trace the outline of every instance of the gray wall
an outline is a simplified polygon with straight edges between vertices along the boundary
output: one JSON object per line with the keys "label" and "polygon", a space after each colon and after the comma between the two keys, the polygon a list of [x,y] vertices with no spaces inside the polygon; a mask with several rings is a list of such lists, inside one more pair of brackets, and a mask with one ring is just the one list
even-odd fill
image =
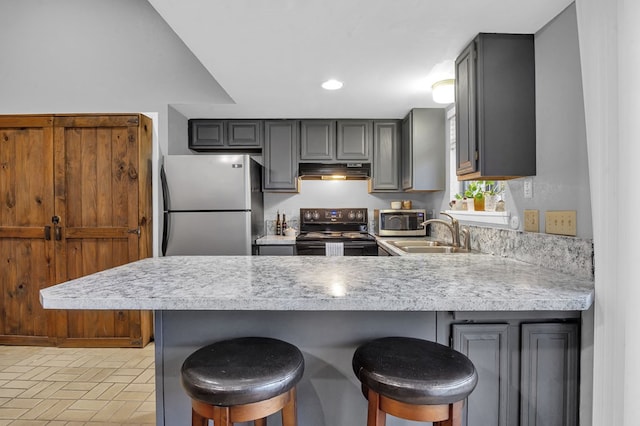
{"label": "gray wall", "polygon": [[[169,105],[187,103],[233,103],[230,98],[149,4],[144,0],[58,0],[54,2],[42,0],[0,1],[0,15],[6,18],[0,29],[0,50],[3,56],[0,71],[0,114],[84,112],[158,112],[158,146],[161,152],[173,154],[187,153],[186,118]],[[575,10],[573,4],[536,35],[538,139],[538,174],[533,179],[534,199],[523,199],[522,180],[510,181],[509,188],[510,207],[521,218],[526,207],[540,210],[573,209],[578,210],[578,235],[588,239],[592,235],[583,103]],[[448,195],[437,193],[406,195],[370,195],[364,192],[351,200],[355,203],[366,202],[370,208],[387,205],[391,199],[410,198],[422,207],[439,210],[448,208]],[[298,196],[267,196],[268,209],[309,207],[312,201],[326,201],[324,197],[308,200],[309,192],[304,191]],[[541,213],[541,229],[545,223]]]}
{"label": "gray wall", "polygon": [[523,178],[509,183],[510,194],[521,219],[524,209],[540,209],[540,229],[544,230],[544,210],[577,210],[577,228],[578,236],[584,238],[593,238],[592,222],[583,92],[575,3],[535,34],[536,62],[537,174],[533,179],[533,199],[524,199]]}
{"label": "gray wall", "polygon": [[[536,88],[537,175],[531,178],[533,185],[533,199],[524,199],[524,178],[508,181],[506,195],[507,209],[521,220],[518,229],[522,230],[524,209],[535,209],[540,211],[540,231],[544,232],[544,212],[550,210],[577,210],[577,237],[592,238],[592,224],[584,108],[575,3],[571,5],[535,34]],[[441,209],[448,209],[448,195],[441,200]]]}
{"label": "gray wall", "polygon": [[[154,159],[160,154],[169,152],[169,142],[177,139],[180,146],[186,145],[186,118],[182,127],[180,116],[167,106],[172,103],[233,103],[229,97],[197,59],[146,0],[23,0],[0,2],[0,15],[4,18],[0,29],[0,114],[135,112],[156,113],[154,149]],[[158,173],[154,177],[154,252],[158,253],[160,220]]]}
{"label": "gray wall", "polygon": [[4,18],[0,29],[0,50],[2,57],[0,72],[0,114],[36,113],[129,112],[159,112],[159,145],[162,152],[168,152],[167,129],[167,105],[171,103],[230,103],[230,98],[146,0],[23,0],[0,2],[0,15]]}

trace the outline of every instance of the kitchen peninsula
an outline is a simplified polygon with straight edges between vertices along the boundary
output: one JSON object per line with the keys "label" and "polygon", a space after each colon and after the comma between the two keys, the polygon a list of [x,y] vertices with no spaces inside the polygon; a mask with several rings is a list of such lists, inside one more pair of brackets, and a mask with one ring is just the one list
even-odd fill
{"label": "kitchen peninsula", "polygon": [[[366,404],[351,368],[351,357],[356,346],[367,339],[392,335],[414,336],[449,343],[451,325],[458,319],[471,324],[475,314],[484,321],[504,318],[503,325],[508,326],[518,319],[518,328],[523,322],[579,325],[581,313],[593,304],[593,281],[512,260],[484,254],[440,254],[424,256],[377,257],[334,257],[206,256],[149,258],[41,290],[41,300],[44,307],[50,309],[139,309],[155,311],[157,425],[189,425],[190,403],[180,384],[180,367],[184,359],[196,348],[220,339],[246,335],[262,335],[284,339],[298,346],[305,355],[305,374],[298,391],[300,425],[366,425]],[[518,416],[517,396],[515,402],[501,402],[500,412],[507,420]],[[390,425],[408,424],[392,419]],[[469,411],[476,409],[470,401]]]}

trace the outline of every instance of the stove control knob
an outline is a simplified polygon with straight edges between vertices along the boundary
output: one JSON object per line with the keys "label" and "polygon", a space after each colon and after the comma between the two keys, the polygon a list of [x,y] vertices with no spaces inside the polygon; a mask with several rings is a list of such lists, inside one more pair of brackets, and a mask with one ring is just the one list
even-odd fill
{"label": "stove control knob", "polygon": [[312,216],[314,220],[318,220],[320,218],[320,214],[316,211],[314,211],[312,215]]}
{"label": "stove control knob", "polygon": [[349,211],[348,215],[348,219],[350,220],[354,220],[356,216],[356,213],[353,211]]}
{"label": "stove control knob", "polygon": [[311,213],[310,211],[305,211],[304,214],[304,219],[307,220],[311,219],[312,214]]}
{"label": "stove control knob", "polygon": [[358,220],[362,220],[364,217],[363,211],[359,211],[361,210],[357,211],[357,212],[356,216]]}

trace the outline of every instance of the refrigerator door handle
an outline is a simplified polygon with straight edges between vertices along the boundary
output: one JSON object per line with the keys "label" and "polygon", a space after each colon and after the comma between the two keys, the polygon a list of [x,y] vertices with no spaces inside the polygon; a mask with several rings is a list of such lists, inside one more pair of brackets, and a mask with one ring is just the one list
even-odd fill
{"label": "refrigerator door handle", "polygon": [[166,256],[170,227],[170,213],[166,211],[164,213],[163,227],[162,242],[162,246],[161,248],[163,257],[164,256]]}
{"label": "refrigerator door handle", "polygon": [[162,190],[163,200],[163,210],[166,212],[170,210],[170,201],[168,184],[164,164],[162,164],[160,171],[160,177]]}

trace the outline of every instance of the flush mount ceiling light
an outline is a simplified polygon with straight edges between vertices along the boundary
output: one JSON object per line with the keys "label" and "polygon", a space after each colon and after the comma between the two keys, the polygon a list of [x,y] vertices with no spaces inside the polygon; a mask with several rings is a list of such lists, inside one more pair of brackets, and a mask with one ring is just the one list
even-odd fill
{"label": "flush mount ceiling light", "polygon": [[343,87],[343,83],[339,81],[334,79],[331,79],[324,82],[323,82],[321,86],[326,90],[337,90]]}
{"label": "flush mount ceiling light", "polygon": [[455,99],[454,86],[455,79],[445,79],[447,80],[436,81],[432,86],[432,94],[434,102],[444,104],[449,104],[453,103]]}

